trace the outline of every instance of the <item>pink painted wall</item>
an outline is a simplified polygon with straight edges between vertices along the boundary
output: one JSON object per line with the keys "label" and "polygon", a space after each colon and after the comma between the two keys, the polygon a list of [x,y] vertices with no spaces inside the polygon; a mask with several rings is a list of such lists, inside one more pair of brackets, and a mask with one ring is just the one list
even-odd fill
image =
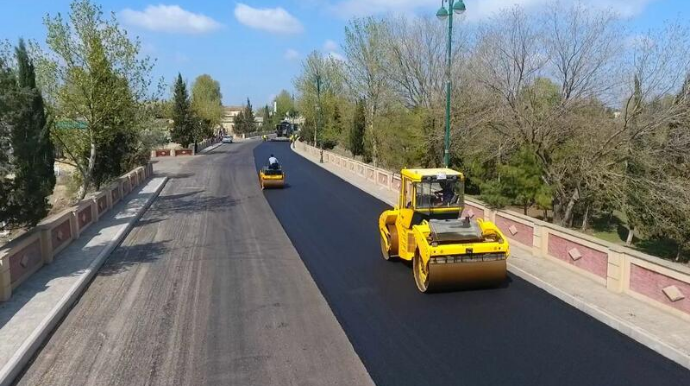
{"label": "pink painted wall", "polygon": [[471,210],[474,215],[474,218],[477,218],[484,219],[484,211],[483,209],[478,207],[471,204],[466,203],[463,212],[462,216],[466,216],[470,210]]}
{"label": "pink painted wall", "polygon": [[120,198],[120,193],[119,188],[114,188],[111,192],[112,201],[115,202],[119,200]]}
{"label": "pink painted wall", "polygon": [[66,218],[61,224],[51,230],[51,245],[53,252],[59,248],[63,245],[69,242],[72,237],[70,222],[69,218]]}
{"label": "pink painted wall", "polygon": [[[683,282],[651,270],[632,264],[631,265],[630,290],[686,313],[690,314],[690,284]],[[670,285],[675,285],[686,297],[675,302],[671,302],[662,290]]]}
{"label": "pink painted wall", "polygon": [[392,183],[392,187],[394,190],[398,191],[400,190],[401,182],[400,178],[394,177],[393,176]]}
{"label": "pink painted wall", "polygon": [[81,210],[77,213],[77,220],[79,227],[79,229],[83,229],[91,223],[93,219],[92,215],[91,208],[89,205]]}
{"label": "pink painted wall", "polygon": [[131,190],[130,178],[125,178],[122,185],[123,196],[128,194]]}
{"label": "pink painted wall", "polygon": [[[529,226],[497,214],[496,217],[496,224],[506,237],[510,238],[519,242],[527,246],[531,247],[533,243],[533,228]],[[518,232],[514,235],[509,230],[511,226],[515,226]]]}
{"label": "pink painted wall", "polygon": [[378,173],[378,180],[379,184],[386,186],[388,185],[388,175],[387,175],[383,173]]}
{"label": "pink painted wall", "polygon": [[10,261],[10,271],[11,283],[13,284],[23,277],[26,273],[33,271],[38,266],[42,264],[42,260],[40,244],[40,239],[36,237],[36,240],[30,244],[9,257]]}
{"label": "pink painted wall", "polygon": [[108,207],[107,206],[107,198],[106,196],[102,196],[97,200],[97,204],[99,216],[107,211]]}
{"label": "pink painted wall", "polygon": [[[548,238],[548,253],[552,256],[577,267],[603,278],[607,278],[607,273],[608,257],[607,253],[577,243],[559,236],[549,233]],[[582,256],[579,260],[573,260],[567,252],[576,247]]]}

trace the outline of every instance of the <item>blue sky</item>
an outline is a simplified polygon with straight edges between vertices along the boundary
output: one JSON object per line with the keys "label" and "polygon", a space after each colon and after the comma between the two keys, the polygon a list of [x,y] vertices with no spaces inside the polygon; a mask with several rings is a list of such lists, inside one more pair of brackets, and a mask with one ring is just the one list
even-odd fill
{"label": "blue sky", "polygon": [[[169,82],[180,72],[190,83],[198,74],[207,73],[220,81],[225,104],[241,104],[249,97],[255,107],[267,103],[282,89],[292,90],[292,80],[299,72],[301,60],[314,49],[339,56],[344,26],[350,17],[382,14],[393,12],[409,14],[434,14],[441,0],[282,0],[242,1],[220,0],[215,1],[165,0],[96,0],[107,11],[117,12],[120,21],[132,34],[140,36],[145,53],[158,59],[155,74]],[[45,30],[41,20],[45,14],[67,13],[70,1],[65,0],[0,0],[0,38],[15,42],[20,37],[45,41]],[[612,8],[630,19],[632,33],[643,33],[647,29],[661,26],[665,20],[690,17],[690,0],[583,0],[584,2]],[[514,4],[521,4],[529,10],[536,9],[549,0],[464,0],[467,6],[466,23],[477,23],[499,10]],[[570,0],[560,0],[564,3],[574,2]]]}

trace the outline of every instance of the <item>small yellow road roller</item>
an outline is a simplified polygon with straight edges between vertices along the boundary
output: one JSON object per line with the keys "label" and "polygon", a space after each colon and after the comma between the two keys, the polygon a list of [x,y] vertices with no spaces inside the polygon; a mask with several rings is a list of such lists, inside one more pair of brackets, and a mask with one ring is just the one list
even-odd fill
{"label": "small yellow road roller", "polygon": [[464,203],[464,177],[462,173],[448,168],[432,169],[402,169],[401,174],[401,184],[398,203],[393,209],[384,211],[379,218],[382,257],[388,261],[398,259],[412,261],[414,279],[418,290],[425,293],[461,289],[498,286],[506,280],[507,272],[506,261],[510,253],[508,241],[501,231],[491,222],[463,215]]}
{"label": "small yellow road roller", "polygon": [[285,174],[281,167],[273,167],[266,166],[261,169],[259,173],[259,180],[262,190],[268,188],[283,188],[285,181]]}

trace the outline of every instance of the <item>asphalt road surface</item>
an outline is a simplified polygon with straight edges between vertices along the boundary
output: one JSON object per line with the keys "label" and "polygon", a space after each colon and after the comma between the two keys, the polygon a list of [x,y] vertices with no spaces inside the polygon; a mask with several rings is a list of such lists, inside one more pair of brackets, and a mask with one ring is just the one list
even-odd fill
{"label": "asphalt road surface", "polygon": [[88,289],[23,375],[18,385],[175,385],[371,385],[371,379],[259,189],[252,153],[258,142],[222,145],[209,155],[161,161],[156,170],[167,169],[171,178],[160,197],[103,267]]}
{"label": "asphalt road surface", "polygon": [[385,262],[380,256],[377,223],[378,216],[387,206],[296,154],[285,143],[267,143],[254,149],[257,168],[274,152],[286,171],[288,188],[264,192],[267,199],[373,379],[377,385],[492,385],[655,385],[690,385],[690,372],[685,369],[515,276],[502,288],[428,295],[419,293],[415,287],[410,267],[402,263]]}

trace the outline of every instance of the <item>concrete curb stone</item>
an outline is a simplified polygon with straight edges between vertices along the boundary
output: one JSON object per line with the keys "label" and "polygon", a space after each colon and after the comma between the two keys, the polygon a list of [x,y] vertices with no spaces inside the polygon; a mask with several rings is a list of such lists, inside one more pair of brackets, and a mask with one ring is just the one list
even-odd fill
{"label": "concrete curb stone", "polygon": [[125,227],[118,231],[114,239],[104,248],[70,289],[56,304],[47,316],[33,332],[0,371],[0,386],[10,386],[28,363],[54,329],[67,314],[73,304],[77,301],[107,258],[124,239],[138,221],[148,209],[158,196],[168,181],[168,177],[162,177],[160,184],[156,188],[154,193],[129,221]]}

